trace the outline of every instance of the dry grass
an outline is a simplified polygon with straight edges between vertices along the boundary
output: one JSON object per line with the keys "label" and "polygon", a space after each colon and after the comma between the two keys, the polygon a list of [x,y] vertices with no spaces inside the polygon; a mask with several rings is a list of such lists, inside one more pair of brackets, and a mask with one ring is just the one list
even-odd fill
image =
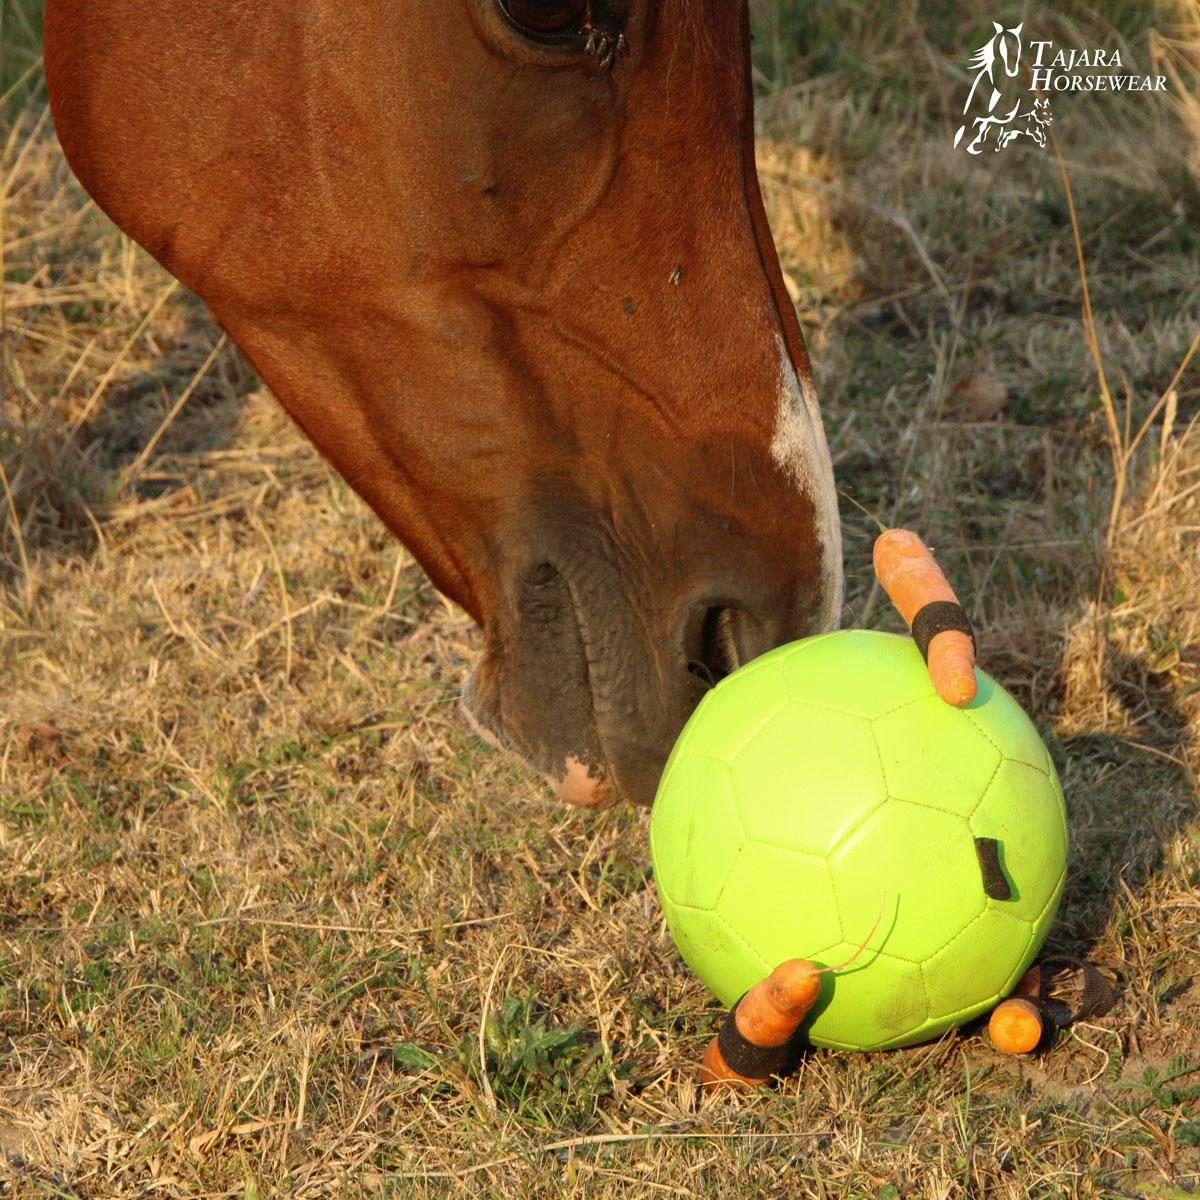
{"label": "dry grass", "polygon": [[[690,1068],[718,1012],[669,946],[648,875],[644,813],[566,813],[525,771],[474,740],[454,706],[477,636],[298,435],[195,304],[97,214],[70,179],[45,122],[42,90],[17,90],[2,116],[5,386],[0,427],[0,1195],[40,1197],[341,1195],[965,1197],[1184,1196],[1200,1185],[1200,841],[1194,776],[1200,762],[1200,395],[1194,365],[1177,374],[1200,323],[1196,182],[1180,165],[1200,134],[1195,102],[1130,99],[1058,126],[1075,195],[1100,355],[1112,384],[1106,401],[1079,317],[1082,290],[1067,207],[1053,156],[1010,152],[1002,169],[954,156],[935,99],[954,71],[934,44],[915,67],[921,25],[903,5],[883,45],[858,44],[887,71],[930,75],[924,116],[850,86],[836,68],[797,88],[780,81],[763,109],[762,167],[775,227],[817,364],[841,486],[861,505],[928,533],[983,623],[986,665],[1023,698],[1053,744],[1072,808],[1073,865],[1054,947],[1089,954],[1121,973],[1121,1007],[1027,1064],[999,1058],[975,1029],[911,1051],[872,1056],[819,1054],[777,1093],[701,1105]],[[890,621],[867,581],[869,521],[848,502],[849,622]],[[1184,78],[1196,63],[1194,7],[1156,43]]]}

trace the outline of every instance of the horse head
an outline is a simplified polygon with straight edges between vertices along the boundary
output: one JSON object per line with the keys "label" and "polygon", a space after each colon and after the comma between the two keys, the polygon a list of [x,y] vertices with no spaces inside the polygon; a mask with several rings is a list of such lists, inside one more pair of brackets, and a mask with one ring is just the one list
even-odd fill
{"label": "horse head", "polygon": [[999,23],[993,22],[996,33],[993,42],[995,50],[995,59],[1003,66],[1005,75],[1011,78],[1016,76],[1019,69],[1022,48],[1021,33],[1024,22],[1006,30]]}
{"label": "horse head", "polygon": [[747,4],[716,0],[246,0],[182,5],[159,0],[47,0],[46,64],[55,121],[71,167],[110,217],[202,298],[313,442],[416,555],[434,583],[483,627],[483,652],[464,694],[470,713],[487,734],[534,764],[573,802],[649,801],[672,741],[703,690],[687,664],[717,675],[777,644],[834,625],[841,597],[839,524],[830,464],[800,331],[783,283],[755,175]]}

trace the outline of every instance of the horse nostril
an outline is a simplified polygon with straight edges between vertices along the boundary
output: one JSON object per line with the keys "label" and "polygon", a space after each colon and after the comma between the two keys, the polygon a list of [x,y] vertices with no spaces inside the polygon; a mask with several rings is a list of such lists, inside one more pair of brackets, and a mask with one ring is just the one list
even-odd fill
{"label": "horse nostril", "polygon": [[715,687],[720,681],[706,663],[694,659],[687,662],[687,671],[707,688]]}
{"label": "horse nostril", "polygon": [[524,578],[524,582],[527,586],[538,587],[544,587],[558,580],[559,573],[556,567],[548,562],[541,562],[527,569]]}
{"label": "horse nostril", "polygon": [[554,616],[565,616],[573,611],[573,602],[567,581],[556,565],[548,561],[534,561],[519,571],[516,581],[516,597],[518,609],[524,617],[536,617],[544,619]]}
{"label": "horse nostril", "polygon": [[738,626],[743,615],[740,610],[724,605],[714,605],[704,609],[690,631],[686,647],[688,656],[687,669],[696,678],[709,686],[714,686],[740,666],[742,659],[738,639]]}

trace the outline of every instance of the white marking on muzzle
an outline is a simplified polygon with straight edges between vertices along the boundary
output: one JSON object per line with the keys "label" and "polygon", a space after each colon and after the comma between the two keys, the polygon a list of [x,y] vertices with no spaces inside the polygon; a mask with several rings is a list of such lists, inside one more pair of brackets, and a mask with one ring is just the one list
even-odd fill
{"label": "white marking on muzzle", "polygon": [[799,377],[782,336],[776,333],[780,367],[776,428],[770,449],[774,460],[791,478],[799,490],[808,495],[814,504],[817,536],[821,548],[826,586],[824,607],[820,615],[821,629],[834,629],[839,623],[844,587],[840,522],[831,459],[814,391],[809,380]]}

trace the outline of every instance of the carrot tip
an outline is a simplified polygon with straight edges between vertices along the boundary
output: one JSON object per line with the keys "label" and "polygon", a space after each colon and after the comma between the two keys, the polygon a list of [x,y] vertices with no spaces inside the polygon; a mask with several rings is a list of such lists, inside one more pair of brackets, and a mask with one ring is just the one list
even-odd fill
{"label": "carrot tip", "polygon": [[766,979],[773,1006],[783,1025],[793,1021],[798,1025],[808,1013],[819,994],[821,981],[819,969],[810,960],[790,959],[779,965]]}
{"label": "carrot tip", "polygon": [[1042,983],[1042,973],[1040,963],[1034,963],[1024,973],[1011,993],[1015,996],[1025,996],[1035,998],[1040,994]]}
{"label": "carrot tip", "polygon": [[973,675],[934,679],[934,686],[940,698],[947,703],[955,707],[963,707],[969,704],[975,697],[977,693],[977,684]]}

